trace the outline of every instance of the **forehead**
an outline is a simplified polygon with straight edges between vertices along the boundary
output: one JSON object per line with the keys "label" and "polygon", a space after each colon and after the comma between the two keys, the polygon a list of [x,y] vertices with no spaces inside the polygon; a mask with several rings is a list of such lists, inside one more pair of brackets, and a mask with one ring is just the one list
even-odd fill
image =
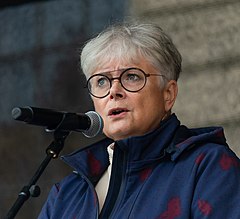
{"label": "forehead", "polygon": [[137,68],[141,69],[145,72],[148,73],[152,73],[156,72],[156,70],[150,62],[146,59],[142,57],[137,58],[139,59],[133,60],[118,60],[114,59],[110,61],[106,62],[108,61],[103,62],[93,71],[92,75],[94,74],[105,73],[107,72],[113,75],[121,73],[121,70],[124,70],[128,68]]}
{"label": "forehead", "polygon": [[105,61],[103,60],[97,67],[94,71],[93,74],[105,72],[113,72],[119,70],[128,68],[134,66],[136,66],[135,62],[131,61],[119,60],[105,60]]}

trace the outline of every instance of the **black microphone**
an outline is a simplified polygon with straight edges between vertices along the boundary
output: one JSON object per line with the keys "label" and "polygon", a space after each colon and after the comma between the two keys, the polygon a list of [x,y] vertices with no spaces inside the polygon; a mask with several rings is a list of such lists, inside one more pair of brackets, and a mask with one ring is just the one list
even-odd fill
{"label": "black microphone", "polygon": [[12,110],[12,117],[16,120],[25,122],[29,124],[46,127],[46,131],[64,130],[62,131],[75,131],[82,132],[85,136],[90,138],[94,137],[102,131],[103,127],[103,121],[99,114],[94,111],[90,111],[85,114],[81,113],[77,114],[73,113],[58,111],[51,109],[40,108],[32,107],[26,106],[28,107],[17,107]]}

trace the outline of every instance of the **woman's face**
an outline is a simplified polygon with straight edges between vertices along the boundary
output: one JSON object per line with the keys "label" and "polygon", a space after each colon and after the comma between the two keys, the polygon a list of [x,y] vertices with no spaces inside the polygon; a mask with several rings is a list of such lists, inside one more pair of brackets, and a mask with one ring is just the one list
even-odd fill
{"label": "woman's face", "polygon": [[[110,90],[110,94],[101,99],[93,97],[93,100],[96,112],[100,114],[103,119],[104,123],[103,131],[105,135],[114,140],[118,140],[133,136],[138,136],[143,135],[153,130],[158,127],[160,122],[172,108],[177,94],[177,86],[176,82],[172,80],[166,83],[164,87],[161,86],[160,77],[158,76],[151,76],[147,78],[147,82],[144,88],[138,92],[133,93],[125,90],[121,85],[119,81],[117,80],[112,81],[112,86]],[[146,60],[142,59],[137,65],[125,65],[124,63],[112,62],[106,64],[98,68],[93,74],[109,71],[112,77],[118,77],[121,73],[120,69],[125,69],[131,67],[139,68],[148,74],[161,74],[161,72],[154,69]]]}

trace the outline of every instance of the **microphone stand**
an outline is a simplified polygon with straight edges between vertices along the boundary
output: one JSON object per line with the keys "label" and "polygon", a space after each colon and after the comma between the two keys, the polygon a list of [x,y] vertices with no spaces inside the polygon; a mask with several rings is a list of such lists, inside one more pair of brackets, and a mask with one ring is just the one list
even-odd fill
{"label": "microphone stand", "polygon": [[47,147],[46,152],[46,156],[45,158],[40,165],[34,175],[26,186],[24,186],[18,195],[17,199],[10,210],[9,210],[5,219],[13,219],[16,215],[24,203],[24,202],[28,200],[30,196],[33,197],[38,197],[40,194],[40,187],[36,185],[36,183],[40,177],[51,160],[57,158],[64,146],[64,142],[66,138],[69,134],[71,132],[56,129],[54,132],[54,139],[51,144]]}

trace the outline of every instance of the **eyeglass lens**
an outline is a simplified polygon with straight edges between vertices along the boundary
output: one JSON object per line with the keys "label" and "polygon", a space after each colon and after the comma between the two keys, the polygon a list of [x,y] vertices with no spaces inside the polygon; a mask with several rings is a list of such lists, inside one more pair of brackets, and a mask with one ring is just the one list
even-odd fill
{"label": "eyeglass lens", "polygon": [[123,88],[131,92],[136,92],[142,89],[145,85],[146,81],[146,77],[145,73],[141,70],[136,68],[131,68],[123,71],[119,78],[111,78],[106,75],[102,74],[97,74],[90,77],[88,81],[88,87],[89,91],[93,96],[98,97],[102,97],[107,96],[112,85],[112,81],[118,79],[120,82]]}

